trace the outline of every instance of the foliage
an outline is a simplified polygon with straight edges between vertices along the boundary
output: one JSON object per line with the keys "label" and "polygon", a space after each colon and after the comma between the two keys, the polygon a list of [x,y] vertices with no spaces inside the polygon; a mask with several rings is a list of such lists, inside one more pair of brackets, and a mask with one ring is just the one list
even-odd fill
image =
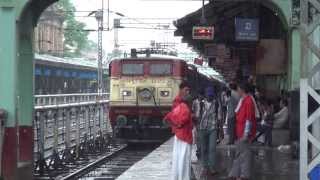
{"label": "foliage", "polygon": [[76,20],[75,15],[76,8],[74,6],[70,1],[71,0],[60,0],[57,4],[57,8],[63,12],[64,22],[64,43],[65,55],[68,56],[80,56],[82,51],[89,48],[88,47],[89,43],[93,43],[88,40],[88,36],[89,32],[85,30],[86,25],[83,23]]}
{"label": "foliage", "polygon": [[98,47],[97,43],[91,40],[88,40],[88,41],[85,46],[83,50],[85,51],[83,52],[97,52],[98,51]]}

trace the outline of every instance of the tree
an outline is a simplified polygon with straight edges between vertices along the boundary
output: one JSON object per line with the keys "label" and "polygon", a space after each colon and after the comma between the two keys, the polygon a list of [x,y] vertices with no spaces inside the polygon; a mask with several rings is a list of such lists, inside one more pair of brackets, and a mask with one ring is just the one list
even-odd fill
{"label": "tree", "polygon": [[64,20],[64,42],[65,56],[70,56],[74,57],[76,56],[80,56],[82,51],[87,48],[88,48],[88,42],[89,44],[88,36],[89,32],[85,30],[86,25],[83,23],[76,20],[75,16],[75,12],[76,10],[74,6],[70,1],[71,0],[59,0],[57,4],[57,8],[63,12]]}
{"label": "tree", "polygon": [[85,46],[83,50],[85,51],[83,52],[97,52],[98,50],[98,44],[95,42],[91,40],[88,40],[88,41]]}

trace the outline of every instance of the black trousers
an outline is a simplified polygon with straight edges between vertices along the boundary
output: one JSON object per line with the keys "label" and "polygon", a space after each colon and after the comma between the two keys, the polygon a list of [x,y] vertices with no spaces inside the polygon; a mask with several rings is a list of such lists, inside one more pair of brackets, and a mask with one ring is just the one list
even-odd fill
{"label": "black trousers", "polygon": [[260,132],[258,136],[257,135],[256,140],[259,136],[260,135],[265,134],[265,144],[269,146],[272,146],[272,127],[264,125],[258,124],[257,128],[258,132]]}

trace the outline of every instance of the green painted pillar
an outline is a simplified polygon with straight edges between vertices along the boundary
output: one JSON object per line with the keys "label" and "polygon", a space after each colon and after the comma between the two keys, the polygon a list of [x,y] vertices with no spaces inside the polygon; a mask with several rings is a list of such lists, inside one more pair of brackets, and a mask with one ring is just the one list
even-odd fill
{"label": "green painted pillar", "polygon": [[6,126],[10,127],[14,127],[16,117],[15,112],[15,103],[16,83],[15,85],[16,79],[16,71],[17,73],[16,64],[16,34],[15,13],[13,8],[0,8],[0,23],[2,25],[0,29],[0,92],[1,90],[0,97],[0,108],[3,108],[8,111],[9,115]]}
{"label": "green painted pillar", "polygon": [[17,94],[17,105],[18,131],[19,132],[18,139],[18,170],[19,172],[18,179],[22,179],[28,177],[27,179],[32,179],[33,171],[33,108],[33,50],[32,46],[33,40],[33,20],[32,11],[25,11],[22,15],[24,21],[18,21],[17,26],[17,43],[18,41],[17,47],[18,51],[17,56],[17,84],[16,88]]}
{"label": "green painted pillar", "polygon": [[[5,127],[0,130],[0,154],[1,174],[6,180],[27,179],[33,179],[33,108],[33,50],[32,46],[33,38],[33,26],[36,19],[37,11],[41,11],[56,0],[48,0],[36,2],[33,0],[0,0],[0,22],[1,26],[0,31],[0,108],[5,109],[8,113],[8,118],[5,123]],[[2,137],[1,133],[5,134]],[[32,5],[37,8],[31,7]]]}
{"label": "green painted pillar", "polygon": [[289,64],[290,82],[290,90],[298,90],[300,86],[300,74],[301,54],[301,39],[299,30],[296,28],[295,28],[290,32],[289,47],[287,48],[291,49],[289,51],[290,60]]}
{"label": "green painted pillar", "polygon": [[8,113],[8,118],[5,124],[5,131],[3,139],[2,149],[1,170],[1,175],[8,179],[17,179],[15,178],[17,163],[17,155],[16,146],[17,142],[15,138],[16,131],[14,127],[17,121],[16,91],[17,73],[16,43],[16,16],[14,8],[0,8],[0,22],[1,26],[0,31],[0,93],[0,108],[5,109]]}
{"label": "green painted pillar", "polygon": [[32,24],[31,11],[27,11],[23,16],[23,21],[16,21],[16,15],[15,8],[0,8],[0,24],[2,24],[0,31],[0,108],[5,109],[8,113],[8,118],[5,123],[4,134],[1,152],[2,157],[1,162],[1,174],[6,180],[21,179],[32,179],[33,171],[33,130],[32,126],[33,112],[33,72],[32,33],[33,29]]}

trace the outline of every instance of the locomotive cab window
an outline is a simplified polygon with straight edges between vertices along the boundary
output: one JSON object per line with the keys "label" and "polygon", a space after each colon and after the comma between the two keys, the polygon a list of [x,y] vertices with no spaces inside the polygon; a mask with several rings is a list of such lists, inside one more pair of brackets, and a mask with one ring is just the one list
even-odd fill
{"label": "locomotive cab window", "polygon": [[150,74],[153,75],[171,75],[172,73],[172,65],[170,64],[151,64],[150,67]]}
{"label": "locomotive cab window", "polygon": [[131,64],[125,63],[127,64],[122,64],[122,74],[125,75],[143,75],[144,73],[144,64]]}

